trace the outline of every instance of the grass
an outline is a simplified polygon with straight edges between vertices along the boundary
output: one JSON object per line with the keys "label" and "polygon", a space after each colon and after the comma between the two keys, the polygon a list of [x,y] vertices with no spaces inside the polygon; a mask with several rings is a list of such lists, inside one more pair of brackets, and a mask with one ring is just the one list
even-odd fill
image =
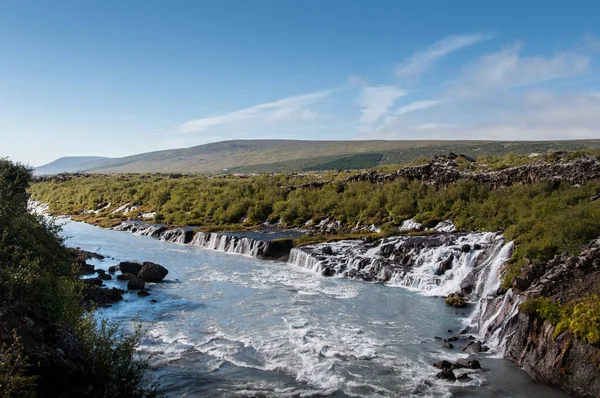
{"label": "grass", "polygon": [[[110,160],[101,166],[89,166],[87,170],[105,173],[144,173],[148,172],[181,173],[248,173],[299,172],[303,170],[348,169],[410,163],[419,158],[454,152],[475,156],[496,156],[511,153],[528,154],[532,152],[545,153],[550,150],[577,150],[600,147],[600,140],[556,141],[521,141],[517,142],[503,141],[306,141],[284,140],[237,140],[209,144],[187,148],[146,153]],[[82,169],[81,163],[74,162],[69,170],[78,171]],[[69,163],[61,166],[68,167]]]}

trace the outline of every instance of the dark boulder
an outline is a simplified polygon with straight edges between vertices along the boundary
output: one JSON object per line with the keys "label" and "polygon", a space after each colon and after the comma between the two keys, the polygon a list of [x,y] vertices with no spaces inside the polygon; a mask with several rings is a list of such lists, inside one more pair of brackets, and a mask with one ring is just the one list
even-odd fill
{"label": "dark boulder", "polygon": [[144,262],[142,267],[137,276],[144,281],[149,282],[159,282],[163,280],[166,276],[168,274],[168,270],[164,267],[158,264],[150,262]]}
{"label": "dark boulder", "polygon": [[531,284],[529,280],[519,276],[518,276],[513,279],[513,288],[514,288],[520,291],[524,291],[528,289]]}
{"label": "dark boulder", "polygon": [[138,277],[134,274],[126,273],[122,273],[124,274],[117,275],[117,280],[121,280],[121,281],[134,279]]}
{"label": "dark boulder", "polygon": [[453,365],[453,369],[461,368],[476,369],[480,369],[481,367],[480,362],[474,359],[460,358]]}
{"label": "dark boulder", "polygon": [[118,269],[118,266],[111,266],[108,268],[108,272],[111,274],[115,274]]}
{"label": "dark boulder", "polygon": [[118,266],[121,271],[123,274],[127,273],[137,275],[143,267],[142,264],[135,262],[130,262],[126,261],[125,262],[121,262]]}
{"label": "dark boulder", "polygon": [[111,280],[112,278],[113,277],[109,274],[104,273],[106,274],[101,274],[99,277],[100,279],[104,281],[107,280]]}
{"label": "dark boulder", "polygon": [[483,351],[482,343],[479,341],[470,341],[463,349],[463,351],[470,354],[476,354],[482,351]]}
{"label": "dark boulder", "polygon": [[137,293],[138,296],[149,296],[150,294],[147,290],[143,289],[141,291],[140,289]]}
{"label": "dark boulder", "polygon": [[128,290],[139,290],[144,289],[145,285],[145,283],[142,279],[134,278],[135,279],[130,279],[127,286]]}
{"label": "dark boulder", "polygon": [[97,277],[93,278],[83,279],[83,281],[84,285],[93,286],[101,286],[103,283],[102,279],[101,279]]}
{"label": "dark boulder", "polygon": [[108,306],[113,303],[119,301],[123,299],[122,294],[124,291],[114,288],[111,289],[101,288],[97,286],[84,286],[82,293],[83,293],[84,300],[88,308],[94,306]]}
{"label": "dark boulder", "polygon": [[442,344],[442,346],[443,348],[452,349],[454,348],[453,344],[448,342],[446,342]]}
{"label": "dark boulder", "polygon": [[463,244],[461,248],[461,251],[464,253],[469,253],[471,250],[471,245],[467,244]]}
{"label": "dark boulder", "polygon": [[441,372],[437,373],[436,377],[440,379],[451,380],[453,381],[456,380],[456,377],[453,371],[449,368],[443,368]]}
{"label": "dark boulder", "polygon": [[451,254],[450,256],[439,263],[437,269],[435,273],[438,276],[440,276],[444,274],[444,273],[452,268],[454,257],[455,256]]}
{"label": "dark boulder", "polygon": [[322,248],[321,252],[326,255],[333,255],[333,250],[331,246],[327,245]]}
{"label": "dark boulder", "polygon": [[443,360],[436,362],[433,366],[439,369],[449,369],[452,367],[452,363],[446,360]]}
{"label": "dark boulder", "polygon": [[95,272],[95,268],[94,265],[88,264],[84,262],[82,263],[77,263],[79,266],[79,274],[82,275],[87,275],[92,274]]}

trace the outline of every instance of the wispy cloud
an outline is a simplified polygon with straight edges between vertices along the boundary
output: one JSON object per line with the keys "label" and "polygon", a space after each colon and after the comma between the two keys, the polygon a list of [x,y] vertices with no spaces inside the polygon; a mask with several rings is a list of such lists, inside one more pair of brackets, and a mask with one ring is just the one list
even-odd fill
{"label": "wispy cloud", "polygon": [[317,92],[284,98],[276,101],[257,105],[243,109],[220,115],[192,120],[184,123],[177,127],[176,131],[180,133],[191,133],[204,131],[212,127],[242,122],[252,120],[258,120],[266,122],[276,122],[288,120],[313,120],[317,115],[316,111],[309,109],[308,106],[316,103],[324,99],[333,93],[333,90],[325,90]]}
{"label": "wispy cloud", "polygon": [[416,80],[428,69],[443,57],[451,53],[464,47],[472,45],[491,38],[492,37],[481,34],[470,34],[468,35],[455,35],[444,38],[435,43],[426,50],[416,53],[403,63],[397,66],[395,72],[396,77],[403,81]]}
{"label": "wispy cloud", "polygon": [[526,57],[520,56],[521,44],[515,44],[493,53],[482,56],[476,63],[465,68],[462,76],[459,80],[457,91],[462,94],[469,94],[496,89],[508,89],[548,81],[580,74],[588,69],[590,61],[588,56],[565,52],[552,57],[536,56]]}
{"label": "wispy cloud", "polygon": [[376,123],[384,116],[388,113],[390,108],[397,99],[407,94],[406,91],[391,85],[380,85],[378,86],[371,86],[363,87],[359,94],[357,102],[360,107],[361,105],[361,114],[359,121],[362,125],[370,126]]}
{"label": "wispy cloud", "polygon": [[441,103],[443,101],[437,100],[425,100],[421,101],[416,101],[409,104],[401,107],[394,112],[394,115],[399,116],[409,113],[417,111],[426,109],[432,107]]}

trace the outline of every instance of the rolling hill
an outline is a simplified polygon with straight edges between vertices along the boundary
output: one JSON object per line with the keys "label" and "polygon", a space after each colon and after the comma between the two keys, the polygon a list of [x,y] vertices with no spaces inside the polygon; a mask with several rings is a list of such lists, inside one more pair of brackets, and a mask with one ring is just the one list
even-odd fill
{"label": "rolling hill", "polygon": [[179,149],[166,150],[140,154],[119,158],[82,157],[62,158],[36,169],[36,174],[52,174],[63,172],[84,171],[98,173],[155,173],[159,172],[174,173],[219,173],[228,172],[245,173],[288,172],[366,168],[389,164],[398,164],[410,162],[420,157],[430,157],[451,152],[462,153],[473,156],[488,155],[501,155],[512,152],[519,153],[544,152],[551,150],[575,150],[593,148],[600,148],[600,140],[542,141],[385,141],[381,140],[365,141],[311,141],[289,140],[232,140]]}
{"label": "rolling hill", "polygon": [[112,160],[112,158],[92,156],[83,156],[79,157],[62,157],[50,163],[35,168],[35,175],[47,175],[68,172],[80,172],[90,170],[97,167],[106,162]]}

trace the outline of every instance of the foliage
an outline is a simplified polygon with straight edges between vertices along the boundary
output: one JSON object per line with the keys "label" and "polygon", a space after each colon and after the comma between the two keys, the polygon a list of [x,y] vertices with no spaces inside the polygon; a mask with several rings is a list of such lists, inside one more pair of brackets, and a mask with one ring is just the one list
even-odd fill
{"label": "foliage", "polygon": [[137,324],[133,334],[124,335],[119,325],[110,323],[105,319],[101,320],[99,326],[96,319],[92,316],[88,316],[83,319],[78,329],[77,333],[81,338],[89,368],[89,379],[87,396],[97,398],[110,398],[118,396],[124,396],[133,398],[156,397],[157,395],[155,386],[144,387],[144,374],[148,366],[147,360],[142,359],[136,351],[141,342],[142,334],[141,324]]}
{"label": "foliage", "polygon": [[[4,306],[21,305],[36,313],[47,317],[73,331],[86,348],[85,360],[90,366],[88,374],[92,383],[88,391],[82,396],[97,397],[122,396],[121,392],[126,391],[130,397],[154,396],[154,389],[141,387],[146,363],[138,360],[135,352],[140,340],[139,329],[131,336],[117,335],[118,329],[103,322],[99,328],[90,327],[95,322],[90,314],[86,315],[82,303],[82,284],[72,266],[73,258],[58,235],[59,227],[41,216],[30,213],[27,208],[27,196],[26,189],[31,179],[31,171],[23,165],[13,163],[5,159],[0,159],[0,304]],[[3,396],[29,396],[35,390],[34,379],[21,375],[27,359],[23,355],[19,341],[15,339],[15,345],[0,350],[0,383],[6,390]]]}
{"label": "foliage", "polygon": [[463,297],[458,295],[453,295],[455,296],[450,296],[445,299],[445,303],[450,306],[457,308],[462,308],[466,306],[466,303]]}
{"label": "foliage", "polygon": [[547,321],[556,326],[553,337],[555,338],[565,331],[571,332],[591,344],[596,344],[600,343],[600,298],[596,295],[590,295],[562,306],[557,302],[543,297],[527,300],[519,306],[519,311]]}
{"label": "foliage", "polygon": [[546,320],[555,325],[560,321],[562,316],[560,304],[547,298],[540,297],[540,298],[529,299],[519,305],[519,311],[523,313],[541,318],[542,320]]}
{"label": "foliage", "polygon": [[[463,180],[445,187],[436,187],[402,179],[379,184],[366,181],[344,182],[351,174],[346,172],[329,172],[314,174],[278,174],[249,176],[163,175],[107,175],[87,176],[66,181],[45,181],[34,184],[30,190],[34,198],[50,204],[52,212],[75,215],[76,219],[104,224],[101,220],[120,205],[139,206],[136,210],[125,215],[134,218],[144,213],[155,212],[162,223],[197,226],[204,230],[223,230],[256,227],[267,221],[300,227],[310,220],[317,222],[327,217],[349,228],[357,224],[381,226],[385,235],[398,234],[397,226],[410,217],[430,227],[442,220],[452,219],[460,231],[503,231],[508,240],[515,240],[515,251],[504,284],[506,288],[514,276],[518,275],[526,259],[547,260],[562,252],[577,253],[582,244],[600,235],[600,201],[589,201],[590,197],[600,194],[600,184],[591,182],[580,187],[558,182],[545,182],[494,189],[486,184]],[[509,155],[500,158],[483,158],[492,165],[512,165],[538,161],[527,156]],[[331,181],[317,188],[286,189],[315,181]],[[98,214],[84,214],[84,210],[96,210],[109,201],[112,205]],[[587,155],[598,155],[598,151],[587,151]],[[552,160],[554,155],[543,155]],[[111,223],[119,222],[113,216]]]}
{"label": "foliage", "polygon": [[563,308],[561,320],[557,324],[555,332],[556,337],[565,330],[568,330],[591,344],[596,344],[600,343],[600,298],[596,295],[591,295],[576,302],[571,303]]}
{"label": "foliage", "polygon": [[26,358],[23,353],[23,347],[19,337],[15,331],[13,331],[13,340],[12,344],[3,343],[0,347],[0,396],[7,398],[34,398],[36,395],[34,387],[36,377],[25,375],[26,370],[29,365]]}

